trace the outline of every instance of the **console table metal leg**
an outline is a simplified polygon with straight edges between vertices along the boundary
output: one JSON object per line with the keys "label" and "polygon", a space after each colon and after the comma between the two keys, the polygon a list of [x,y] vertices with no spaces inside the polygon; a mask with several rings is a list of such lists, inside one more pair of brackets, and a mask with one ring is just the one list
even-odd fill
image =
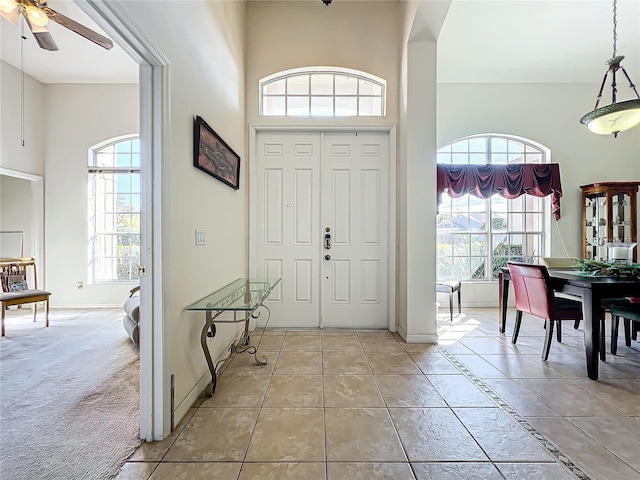
{"label": "console table metal leg", "polygon": [[[201,335],[201,344],[211,375],[212,379],[211,383],[207,387],[207,394],[210,398],[215,390],[217,383],[217,376],[213,362],[208,348],[207,339],[209,336],[214,337],[216,333],[216,328],[213,322],[214,317],[211,311],[206,311],[206,320]],[[210,330],[212,334],[208,334]]]}
{"label": "console table metal leg", "polygon": [[[265,322],[264,329],[266,329],[269,320],[271,315],[270,309],[265,305],[261,304],[251,313],[250,317],[255,319],[259,318],[260,314],[258,310],[260,308],[264,308],[267,313],[267,318]],[[259,347],[259,343],[257,348],[256,346],[256,351],[254,354],[254,359],[258,365],[267,365],[267,358],[263,356],[263,360],[260,360],[257,356],[257,350]]]}
{"label": "console table metal leg", "polygon": [[245,319],[244,334],[244,345],[250,345],[249,324],[251,316],[247,314]]}

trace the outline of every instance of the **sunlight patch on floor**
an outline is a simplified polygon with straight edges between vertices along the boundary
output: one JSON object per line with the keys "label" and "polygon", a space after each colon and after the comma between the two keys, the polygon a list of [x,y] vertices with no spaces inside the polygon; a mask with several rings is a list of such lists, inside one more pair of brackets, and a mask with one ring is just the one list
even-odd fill
{"label": "sunlight patch on floor", "polygon": [[450,345],[455,343],[470,333],[476,330],[481,326],[481,322],[472,316],[466,315],[465,313],[454,315],[453,322],[451,322],[449,313],[445,313],[437,315],[438,323],[438,343],[444,345]]}

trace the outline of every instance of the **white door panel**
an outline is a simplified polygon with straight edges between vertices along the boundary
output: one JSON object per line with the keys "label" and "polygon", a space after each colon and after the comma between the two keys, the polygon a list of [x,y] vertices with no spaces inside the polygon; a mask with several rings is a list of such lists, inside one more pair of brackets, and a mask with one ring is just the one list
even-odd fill
{"label": "white door panel", "polygon": [[[387,133],[333,133],[259,132],[257,136],[256,177],[251,184],[255,185],[254,208],[256,265],[256,274],[283,278],[267,302],[272,314],[269,326],[293,328],[300,327],[388,328],[388,204],[389,138]],[[331,249],[324,249],[324,236],[331,235]]]}
{"label": "white door panel", "polygon": [[319,224],[319,189],[320,140],[318,134],[293,133],[281,134],[264,132],[257,135],[257,147],[255,189],[255,203],[256,245],[256,274],[283,278],[266,303],[271,311],[270,326],[296,328],[319,327],[319,303],[318,254],[320,241]]}
{"label": "white door panel", "polygon": [[323,327],[354,328],[386,328],[388,324],[388,297],[387,293],[388,273],[388,166],[389,156],[388,135],[377,133],[340,134],[327,133],[324,138],[324,156],[322,160],[322,182],[321,195],[323,232],[331,234],[331,249],[323,249],[321,290],[322,302],[321,316]]}

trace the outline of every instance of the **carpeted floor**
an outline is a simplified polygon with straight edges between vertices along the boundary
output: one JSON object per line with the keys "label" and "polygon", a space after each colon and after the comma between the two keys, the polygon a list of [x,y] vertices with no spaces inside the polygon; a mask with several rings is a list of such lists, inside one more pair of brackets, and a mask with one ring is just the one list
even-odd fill
{"label": "carpeted floor", "polygon": [[33,323],[29,308],[7,311],[6,336],[0,339],[0,478],[16,480],[45,480],[106,479],[112,477],[120,466],[139,444],[139,350],[130,340],[122,326],[122,311],[118,309],[100,310],[51,310],[50,327],[45,329],[43,315],[39,314],[37,323]]}

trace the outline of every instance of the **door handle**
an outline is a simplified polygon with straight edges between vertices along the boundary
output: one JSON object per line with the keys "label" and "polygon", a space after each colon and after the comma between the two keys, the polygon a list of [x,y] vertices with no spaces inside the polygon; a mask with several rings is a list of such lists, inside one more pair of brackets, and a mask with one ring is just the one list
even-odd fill
{"label": "door handle", "polygon": [[325,258],[326,261],[327,259],[327,261],[331,259],[331,256],[329,255],[325,255],[324,259]]}
{"label": "door handle", "polygon": [[324,241],[325,249],[329,250],[331,247],[331,235],[328,233],[326,233],[324,239]]}

